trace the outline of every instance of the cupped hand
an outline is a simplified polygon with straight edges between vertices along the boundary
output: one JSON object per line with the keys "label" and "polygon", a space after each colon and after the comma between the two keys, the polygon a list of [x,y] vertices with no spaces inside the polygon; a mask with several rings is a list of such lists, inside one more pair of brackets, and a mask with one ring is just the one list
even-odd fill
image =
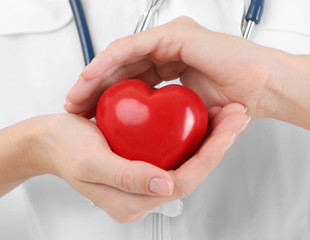
{"label": "cupped hand", "polygon": [[100,96],[105,89],[115,82],[129,78],[139,78],[153,86],[164,80],[169,80],[179,78],[183,84],[197,92],[202,98],[208,108],[216,106],[224,106],[233,102],[238,102],[248,107],[248,112],[253,118],[262,115],[261,101],[264,97],[265,91],[269,84],[270,70],[275,63],[276,51],[251,43],[240,38],[213,32],[202,27],[192,20],[186,17],[181,17],[171,22],[144,32],[114,41],[109,47],[98,55],[82,72],[79,79],[68,95],[65,107],[68,112],[89,116],[93,116],[96,104]]}
{"label": "cupped hand", "polygon": [[60,176],[68,182],[79,192],[109,214],[112,218],[121,223],[133,222],[142,218],[155,208],[164,203],[187,196],[202,182],[213,168],[217,165],[236,138],[238,134],[248,123],[249,118],[245,113],[245,108],[239,104],[230,104],[224,108],[216,107],[210,109],[210,133],[195,155],[176,170],[165,171],[145,162],[127,160],[116,155],[111,151],[104,137],[98,129],[93,121],[71,114],[64,114],[42,117],[40,121],[44,121],[40,136],[34,145],[34,149],[39,148],[41,153],[38,164],[47,172]]}
{"label": "cupped hand", "polygon": [[[188,18],[181,18],[172,22],[154,29],[116,41],[94,59],[82,73],[80,78],[68,95],[66,109],[70,112],[88,117],[93,116],[98,99],[104,90],[113,83],[129,78],[138,78],[145,81],[151,86],[155,86],[163,80],[168,80],[180,77],[183,84],[193,89],[202,97],[209,109],[210,119],[209,135],[194,156],[177,169],[165,172],[171,179],[164,177],[172,181],[168,184],[172,190],[167,194],[151,194],[147,191],[130,191],[130,188],[119,188],[116,184],[111,185],[104,182],[88,181],[76,182],[72,185],[84,190],[79,191],[109,214],[117,221],[122,223],[135,221],[141,219],[153,209],[164,203],[187,196],[200,184],[221,160],[238,135],[245,127],[249,121],[249,117],[245,113],[245,107],[237,103],[233,103],[236,99],[230,98],[223,93],[232,89],[230,85],[233,80],[227,76],[225,80],[221,80],[226,73],[221,70],[216,73],[215,64],[212,60],[212,52],[209,60],[204,60],[205,54],[201,52],[201,43],[217,37],[217,34],[203,28]],[[141,164],[140,168],[130,168],[133,172],[129,175],[130,169],[125,173],[131,177],[122,178],[141,186],[142,177],[138,181],[139,171],[145,167],[152,168],[148,164],[134,161],[123,160],[125,165]],[[232,93],[240,96],[243,91],[234,86]],[[114,157],[119,158],[109,151],[110,160]],[[87,176],[88,168],[84,168],[83,176]],[[98,170],[102,168],[94,167],[91,171]],[[222,46],[227,44],[227,40],[223,40]],[[116,171],[109,171],[104,174],[114,173]],[[260,90],[260,85],[254,87]],[[147,182],[144,178],[144,187]],[[208,52],[208,48],[203,51]]]}

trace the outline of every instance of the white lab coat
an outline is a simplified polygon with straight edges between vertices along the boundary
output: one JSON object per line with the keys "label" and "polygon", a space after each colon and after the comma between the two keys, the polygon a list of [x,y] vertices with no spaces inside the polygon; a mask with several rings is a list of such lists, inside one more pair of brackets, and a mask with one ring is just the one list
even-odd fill
{"label": "white lab coat", "polygon": [[[114,222],[104,211],[99,211],[61,179],[49,175],[32,178],[20,187],[0,199],[0,239],[59,240],[75,239],[144,240],[159,239],[186,240],[190,239],[239,240],[257,239],[262,240],[310,240],[309,208],[310,204],[310,132],[279,121],[267,119],[254,120],[229,151],[222,162],[207,178],[197,190],[183,200],[184,207],[182,214],[177,202],[168,207],[176,217],[170,217],[157,213],[151,213],[138,223],[121,225]],[[0,0],[0,128],[36,115],[63,111],[64,98],[83,67],[83,58],[77,33],[67,0]],[[265,2],[265,11],[261,24],[255,28],[251,40],[260,44],[280,49],[297,54],[310,54],[310,2],[306,0],[274,0]],[[147,0],[88,0],[83,2],[96,53],[100,52],[113,40],[132,33],[139,17],[147,6]],[[213,30],[241,36],[240,28],[245,10],[249,4],[250,0],[167,0],[158,18],[159,25],[181,15],[188,15],[203,25]]]}

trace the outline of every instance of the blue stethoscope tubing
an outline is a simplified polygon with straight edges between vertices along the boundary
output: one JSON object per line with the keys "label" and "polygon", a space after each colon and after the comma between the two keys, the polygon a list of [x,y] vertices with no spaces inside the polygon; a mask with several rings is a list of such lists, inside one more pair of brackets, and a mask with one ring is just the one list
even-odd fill
{"label": "blue stethoscope tubing", "polygon": [[[77,28],[80,40],[83,53],[84,61],[85,65],[88,65],[94,57],[94,52],[92,42],[87,23],[84,13],[82,5],[80,0],[69,0],[72,11]],[[247,23],[246,28],[243,34],[244,39],[249,39],[254,25],[259,23],[262,17],[264,6],[264,0],[251,0],[251,2],[247,12],[245,16],[245,19]],[[162,1],[156,1],[152,0],[151,5],[155,5],[153,2],[157,3]],[[150,12],[151,8],[148,11]]]}
{"label": "blue stethoscope tubing", "polygon": [[83,53],[84,61],[85,65],[88,65],[94,57],[94,52],[91,37],[87,23],[82,6],[81,1],[79,0],[69,0],[72,11],[77,28],[81,45]]}

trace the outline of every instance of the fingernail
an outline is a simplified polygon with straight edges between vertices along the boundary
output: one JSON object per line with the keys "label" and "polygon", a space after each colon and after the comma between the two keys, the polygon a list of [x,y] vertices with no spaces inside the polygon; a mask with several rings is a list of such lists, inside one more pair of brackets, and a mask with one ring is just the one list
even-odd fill
{"label": "fingernail", "polygon": [[173,185],[170,181],[166,181],[168,180],[162,178],[154,177],[149,182],[149,186],[148,184],[149,190],[150,192],[161,195],[170,196],[172,193],[173,189]]}
{"label": "fingernail", "polygon": [[238,108],[235,110],[245,113],[247,112],[247,107],[242,104],[238,104]]}
{"label": "fingernail", "polygon": [[242,111],[244,113],[246,113],[248,109],[247,107],[244,107]]}
{"label": "fingernail", "polygon": [[247,120],[246,119],[240,127],[237,134],[239,135],[242,131],[243,132],[248,125],[251,120],[251,119],[250,115]]}

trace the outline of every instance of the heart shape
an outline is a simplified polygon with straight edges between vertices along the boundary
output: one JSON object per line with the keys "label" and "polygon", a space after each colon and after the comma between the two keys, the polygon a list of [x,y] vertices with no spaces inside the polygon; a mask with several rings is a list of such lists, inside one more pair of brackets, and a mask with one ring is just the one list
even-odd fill
{"label": "heart shape", "polygon": [[194,154],[201,143],[205,136],[208,124],[208,116],[206,108],[200,97],[193,91],[183,86],[177,85],[169,85],[156,90],[151,89],[145,82],[135,79],[128,79],[115,84],[108,88],[102,95],[98,103],[96,113],[97,125],[106,138],[113,152],[129,160],[138,160],[145,161],[166,170],[176,169],[178,167]]}

